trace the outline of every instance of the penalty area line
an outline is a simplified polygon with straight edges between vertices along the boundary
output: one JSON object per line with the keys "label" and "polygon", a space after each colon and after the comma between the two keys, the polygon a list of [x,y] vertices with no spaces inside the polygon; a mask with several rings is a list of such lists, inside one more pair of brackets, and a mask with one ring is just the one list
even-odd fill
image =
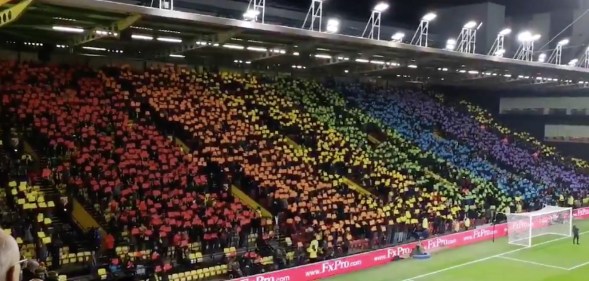
{"label": "penalty area line", "polygon": [[566,270],[572,271],[570,270],[575,270],[575,269],[589,265],[589,261],[569,268]]}
{"label": "penalty area line", "polygon": [[545,264],[537,262],[520,259],[504,256],[500,256],[496,258],[504,259],[508,260],[513,261],[540,266],[544,267],[557,269],[564,270],[570,270],[570,269],[563,267],[553,265]]}
{"label": "penalty area line", "polygon": [[[502,253],[475,260],[460,264],[448,267],[438,270],[424,274],[412,277],[407,279],[403,279],[402,281],[414,281],[415,279],[419,279],[433,275],[448,271],[455,269],[489,260],[509,254],[521,251],[526,249],[533,248],[539,246],[566,239],[570,239],[572,237],[562,237],[554,239],[535,244],[530,247],[519,248]],[[589,231],[580,233],[583,234],[589,233]],[[586,265],[587,264],[583,264],[578,267]]]}

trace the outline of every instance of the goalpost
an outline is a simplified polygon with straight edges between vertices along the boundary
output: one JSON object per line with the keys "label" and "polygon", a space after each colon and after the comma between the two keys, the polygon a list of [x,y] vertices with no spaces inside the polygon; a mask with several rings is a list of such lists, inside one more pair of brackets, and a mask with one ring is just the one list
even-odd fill
{"label": "goalpost", "polygon": [[532,238],[547,235],[554,235],[572,237],[572,208],[567,208],[552,206],[547,206],[542,209],[537,211],[525,213],[515,213],[507,214],[508,244],[530,247],[532,244]]}

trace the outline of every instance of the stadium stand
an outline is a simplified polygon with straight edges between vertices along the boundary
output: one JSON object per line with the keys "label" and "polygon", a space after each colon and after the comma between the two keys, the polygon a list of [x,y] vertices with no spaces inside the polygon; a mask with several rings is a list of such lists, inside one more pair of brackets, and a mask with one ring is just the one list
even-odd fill
{"label": "stadium stand", "polygon": [[[298,232],[313,224],[327,229],[327,225],[332,225],[331,231],[343,231],[354,218],[360,223],[378,219],[378,214],[368,202],[358,208],[350,207],[351,203],[361,201],[361,195],[341,187],[337,178],[321,173],[312,167],[302,150],[296,150],[288,144],[284,137],[268,128],[261,122],[258,110],[249,110],[245,107],[243,99],[223,92],[219,87],[221,83],[230,83],[231,79],[226,79],[218,75],[200,74],[186,70],[176,72],[171,68],[152,69],[149,73],[135,75],[131,73],[125,75],[134,83],[140,97],[148,101],[151,107],[168,121],[186,133],[188,138],[193,140],[192,146],[202,146],[203,150],[212,154],[212,160],[238,176],[234,181],[246,190],[253,197],[258,199],[276,214],[285,210],[286,216],[280,220],[287,223],[291,233]],[[153,84],[156,77],[168,77],[160,88]]]}
{"label": "stadium stand", "polygon": [[586,169],[589,167],[589,163],[582,159],[565,157],[559,154],[555,147],[553,147],[546,145],[526,132],[515,132],[508,128],[498,123],[492,115],[485,109],[465,100],[461,100],[453,104],[458,110],[462,110],[463,113],[470,115],[481,124],[494,131],[496,135],[506,137],[527,149],[533,153],[539,152],[539,156],[549,159],[557,163],[570,165],[572,167],[580,169]]}
{"label": "stadium stand", "polygon": [[[4,101],[4,105],[10,105],[21,121],[33,124],[36,139],[48,144],[46,154],[64,160],[61,164],[46,170],[42,176],[67,186],[67,190],[87,202],[107,225],[108,233],[116,235],[116,244],[108,246],[109,250],[117,249],[120,254],[134,258],[151,259],[157,263],[155,270],[170,270],[174,264],[161,257],[177,255],[179,260],[190,255],[189,251],[215,252],[233,245],[232,240],[235,236],[242,237],[251,230],[251,222],[256,216],[255,212],[246,208],[223,188],[222,177],[207,165],[206,160],[196,152],[184,155],[179,147],[155,129],[149,122],[149,115],[143,116],[128,99],[128,93],[119,90],[119,85],[104,75],[85,68],[8,64],[2,69],[10,69],[15,82],[2,90],[12,93]],[[96,241],[96,248],[100,247],[101,241]],[[78,254],[69,254],[73,260]],[[135,118],[129,117],[132,110]]]}
{"label": "stadium stand", "polygon": [[[79,66],[2,62],[0,66],[0,92],[2,96],[2,116],[27,134],[39,173],[20,177],[29,168],[11,167],[12,159],[2,166],[0,204],[5,211],[11,205],[36,222],[29,229],[10,231],[21,241],[26,258],[44,260],[52,269],[74,264],[92,265],[92,274],[101,281],[129,274],[164,276],[171,281],[214,279],[248,275],[389,245],[465,229],[492,221],[493,209],[527,210],[571,196],[582,199],[586,194],[580,192],[589,177],[572,168],[572,163],[563,161],[556,152],[524,134],[514,133],[494,122],[484,110],[466,102],[449,104],[443,96],[410,89],[381,90],[350,84],[337,87],[341,94],[315,82],[282,78],[274,80],[232,73],[209,73],[176,66],[154,66],[139,72],[128,67],[106,67],[100,70]],[[69,224],[52,210],[64,207],[75,226],[87,232],[87,247],[62,245],[68,238],[54,235]],[[96,223],[86,227],[76,219],[72,205],[83,209]],[[11,149],[3,147],[1,157],[10,158]]]}
{"label": "stadium stand", "polygon": [[[478,124],[474,119],[461,113],[452,107],[446,107],[431,97],[421,92],[408,90],[400,91],[375,91],[367,94],[357,87],[347,89],[351,99],[359,104],[364,109],[370,111],[409,138],[414,140],[427,149],[431,149],[462,167],[469,169],[488,180],[496,180],[499,186],[513,196],[522,197],[527,200],[544,200],[547,194],[551,193],[556,189],[558,194],[562,190],[567,190],[566,194],[578,192],[587,180],[587,176],[576,173],[572,170],[539,158],[539,153],[532,153],[494,134],[483,125]],[[397,106],[383,107],[384,104],[393,104]]]}

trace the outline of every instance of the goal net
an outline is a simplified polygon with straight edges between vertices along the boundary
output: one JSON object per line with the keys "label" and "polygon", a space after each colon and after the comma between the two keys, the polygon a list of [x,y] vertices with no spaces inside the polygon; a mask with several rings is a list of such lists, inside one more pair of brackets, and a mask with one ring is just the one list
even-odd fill
{"label": "goal net", "polygon": [[553,206],[549,206],[537,211],[525,213],[515,213],[507,214],[508,242],[510,244],[528,247],[532,246],[532,238],[545,235],[572,236],[572,208],[565,208]]}

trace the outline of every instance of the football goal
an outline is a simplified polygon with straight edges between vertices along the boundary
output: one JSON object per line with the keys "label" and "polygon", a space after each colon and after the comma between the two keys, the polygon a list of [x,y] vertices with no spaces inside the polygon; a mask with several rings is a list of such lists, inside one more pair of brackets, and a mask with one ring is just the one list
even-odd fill
{"label": "football goal", "polygon": [[545,235],[572,236],[572,208],[567,208],[552,206],[547,206],[542,209],[537,211],[524,213],[517,213],[507,214],[508,240],[510,244],[528,247],[532,246],[533,238]]}

